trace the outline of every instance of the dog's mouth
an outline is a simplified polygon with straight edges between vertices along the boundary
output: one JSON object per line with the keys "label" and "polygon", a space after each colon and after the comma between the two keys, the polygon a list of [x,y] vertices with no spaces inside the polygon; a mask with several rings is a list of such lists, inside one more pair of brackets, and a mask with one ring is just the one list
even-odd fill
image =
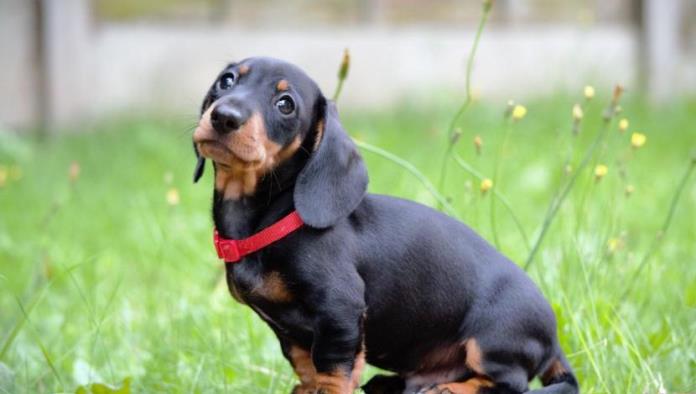
{"label": "dog's mouth", "polygon": [[238,130],[222,135],[214,130],[210,122],[209,113],[205,113],[201,118],[198,126],[193,134],[193,140],[199,152],[202,156],[211,160],[220,166],[226,168],[253,169],[263,164],[266,159],[267,154],[264,142],[265,132],[262,128],[262,122],[257,116],[253,116]]}
{"label": "dog's mouth", "polygon": [[237,168],[241,167],[245,169],[251,169],[256,167],[265,160],[265,150],[251,144],[239,143],[226,144],[218,140],[207,139],[207,140],[196,141],[196,145],[199,152],[202,156],[212,160],[215,164],[225,168]]}
{"label": "dog's mouth", "polygon": [[229,162],[235,159],[231,150],[227,146],[220,142],[215,140],[203,140],[195,143],[199,152],[202,156],[211,160],[218,165],[225,167],[229,167]]}

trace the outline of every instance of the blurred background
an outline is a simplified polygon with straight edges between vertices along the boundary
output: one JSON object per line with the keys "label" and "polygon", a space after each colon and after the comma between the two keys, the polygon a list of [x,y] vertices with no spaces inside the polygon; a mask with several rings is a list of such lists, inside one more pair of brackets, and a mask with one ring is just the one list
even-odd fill
{"label": "blurred background", "polygon": [[[481,0],[0,0],[0,394],[73,392],[252,393],[289,393],[296,380],[270,329],[251,310],[231,299],[211,241],[210,199],[214,181],[210,165],[198,185],[190,182],[195,160],[190,141],[204,93],[227,62],[261,54],[297,63],[332,97],[344,48],[351,50],[350,71],[339,101],[342,123],[360,147],[370,175],[369,192],[400,196],[435,207],[441,205],[526,269],[555,309],[561,343],[585,393],[696,393],[696,51],[696,0],[495,0],[473,66],[471,101],[466,100],[466,63],[483,10]],[[468,109],[459,119],[452,118],[465,101]],[[363,382],[379,371],[368,367]]]}
{"label": "blurred background", "polygon": [[[357,108],[390,105],[404,97],[437,91],[455,92],[463,90],[464,63],[480,13],[480,1],[446,0],[331,0],[327,1],[233,0],[0,0],[0,127],[17,128],[61,124],[124,110],[194,113],[207,86],[226,62],[256,55],[273,55],[299,64],[329,92],[334,86],[342,49],[349,48],[353,56],[350,85],[343,98],[346,105]],[[497,0],[476,62],[474,92],[483,99],[537,96],[560,90],[575,91],[588,81],[598,85],[619,83],[647,92],[652,100],[663,101],[696,91],[696,6],[695,0]]]}

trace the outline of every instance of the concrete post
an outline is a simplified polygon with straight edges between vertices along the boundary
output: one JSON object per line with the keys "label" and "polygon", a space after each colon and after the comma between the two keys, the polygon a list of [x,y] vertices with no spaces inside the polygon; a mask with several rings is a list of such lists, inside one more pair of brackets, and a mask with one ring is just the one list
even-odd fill
{"label": "concrete post", "polygon": [[44,22],[43,27],[44,58],[46,64],[47,98],[46,119],[51,129],[55,130],[54,126],[68,123],[88,113],[92,92],[89,85],[93,82],[94,75],[91,65],[93,50],[91,43],[91,16],[89,0],[42,0]]}
{"label": "concrete post", "polygon": [[642,58],[645,82],[647,91],[652,99],[659,102],[663,102],[673,97],[675,92],[679,90],[679,69],[681,49],[680,36],[680,24],[683,5],[681,0],[643,0],[641,38],[643,50]]}

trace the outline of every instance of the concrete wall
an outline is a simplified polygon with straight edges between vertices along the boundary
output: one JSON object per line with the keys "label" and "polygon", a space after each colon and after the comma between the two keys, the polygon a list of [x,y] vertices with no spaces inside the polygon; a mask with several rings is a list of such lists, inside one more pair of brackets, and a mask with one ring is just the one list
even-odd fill
{"label": "concrete wall", "polygon": [[[209,30],[198,28],[130,26],[103,26],[96,37],[97,90],[94,99],[94,112],[135,103],[194,109],[219,69],[230,61],[254,55],[269,55],[286,59],[298,64],[317,80],[326,93],[332,93],[336,82],[336,73],[344,46],[350,48],[352,63],[350,75],[342,99],[345,105],[370,107],[389,104],[406,95],[413,96],[420,92],[431,92],[435,89],[462,90],[464,85],[464,64],[474,31],[468,30],[406,28],[402,29],[369,28],[362,30],[348,30],[289,32],[251,32],[231,29]],[[541,28],[514,30],[497,29],[486,32],[475,67],[475,87],[484,98],[505,99],[509,96],[522,98],[547,93],[559,88],[577,90],[586,83],[610,86],[617,82],[631,84],[635,77],[636,44],[630,31],[618,28],[600,28],[589,30],[574,28],[545,26]]]}
{"label": "concrete wall", "polygon": [[36,92],[38,82],[35,77],[37,71],[36,49],[34,45],[34,17],[30,0],[0,0],[0,129],[3,124],[15,125],[28,123],[37,116],[38,102]]}
{"label": "concrete wall", "polygon": [[[167,24],[93,24],[88,0],[42,0],[45,12],[44,23],[46,85],[42,93],[36,56],[34,21],[29,0],[0,0],[0,53],[7,56],[0,57],[0,128],[33,125],[42,113],[48,124],[66,124],[83,119],[127,110],[142,115],[155,111],[187,119],[194,117],[203,94],[220,68],[230,61],[256,55],[268,55],[283,58],[298,64],[317,80],[327,94],[332,94],[336,81],[336,71],[344,47],[350,48],[352,56],[351,72],[342,99],[343,106],[371,107],[391,104],[406,96],[412,98],[441,89],[452,92],[464,90],[464,65],[474,34],[474,24],[460,29],[419,26],[393,28],[371,25],[363,28],[278,30],[245,29]],[[642,36],[628,26],[528,26],[508,27],[493,26],[485,32],[475,67],[474,87],[482,99],[502,101],[512,97],[519,100],[561,89],[577,92],[587,83],[609,90],[617,82],[636,89]],[[693,55],[680,57],[669,80],[680,82],[674,86],[674,92],[696,92],[696,62]],[[41,97],[47,101],[43,110],[39,104]]]}

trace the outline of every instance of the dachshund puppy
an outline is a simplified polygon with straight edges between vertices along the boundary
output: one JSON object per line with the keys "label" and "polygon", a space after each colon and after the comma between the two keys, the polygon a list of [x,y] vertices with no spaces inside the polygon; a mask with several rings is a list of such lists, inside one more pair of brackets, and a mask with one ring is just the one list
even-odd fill
{"label": "dachshund puppy", "polygon": [[538,289],[520,268],[508,260],[466,225],[431,208],[403,199],[366,193],[368,175],[360,154],[342,127],[334,104],[325,98],[315,82],[295,65],[269,58],[252,58],[227,66],[214,81],[204,100],[199,124],[192,137],[198,158],[193,181],[202,177],[206,159],[213,161],[214,185],[212,215],[216,229],[215,246],[226,263],[226,277],[232,297],[253,309],[276,333],[281,348],[300,380],[293,393],[352,393],[358,386],[365,362],[395,374],[374,376],[363,388],[368,393],[522,393],[528,391],[528,382],[538,375],[545,387],[533,393],[578,393],[578,384],[558,344],[554,313]]}

